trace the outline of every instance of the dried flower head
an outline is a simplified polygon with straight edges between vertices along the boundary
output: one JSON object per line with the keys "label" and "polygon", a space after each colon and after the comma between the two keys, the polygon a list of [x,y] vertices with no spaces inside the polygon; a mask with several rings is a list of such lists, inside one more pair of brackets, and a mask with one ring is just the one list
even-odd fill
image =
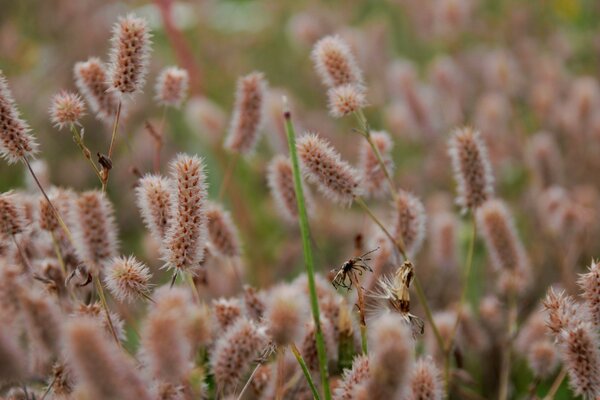
{"label": "dried flower head", "polygon": [[156,91],[155,100],[161,105],[179,108],[187,95],[189,80],[189,76],[186,70],[176,67],[167,67],[161,71],[157,79],[155,90]]}
{"label": "dried flower head", "polygon": [[[360,147],[358,168],[361,173],[364,191],[366,196],[380,198],[387,194],[390,188],[386,180],[385,173],[379,163],[376,155],[368,142],[363,141]],[[392,140],[387,132],[383,131],[375,131],[371,133],[371,138],[382,158],[388,172],[391,174],[393,173],[394,165],[391,155],[393,144]]]}
{"label": "dried flower head", "polygon": [[526,356],[529,366],[536,377],[547,378],[555,371],[559,363],[559,355],[555,344],[546,339],[536,340],[527,351]]}
{"label": "dried flower head", "polygon": [[85,115],[85,106],[81,98],[77,94],[66,91],[62,91],[53,96],[51,102],[50,113],[51,121],[58,129],[75,124],[78,124],[80,118]]}
{"label": "dried flower head", "polygon": [[78,382],[85,387],[85,393],[93,399],[127,399],[150,400],[152,397],[147,389],[148,383],[144,381],[129,358],[114,343],[111,339],[102,333],[94,319],[80,317],[73,319],[66,324],[65,331],[64,344],[71,369],[78,378]]}
{"label": "dried flower head", "polygon": [[[319,362],[316,337],[316,330],[314,322],[309,322],[304,330],[304,335],[300,342],[299,349],[305,361],[308,368],[311,372],[316,373],[319,371]],[[334,325],[329,318],[321,315],[321,328],[324,339],[326,352],[329,360],[335,361],[338,353],[338,349],[336,337],[334,329]]]}
{"label": "dried flower head", "polygon": [[256,326],[256,324],[242,317],[216,342],[210,361],[217,385],[218,389],[224,394],[229,394],[234,392],[241,379],[246,373],[254,360],[265,347],[267,339],[263,329]]}
{"label": "dried flower head", "polygon": [[367,104],[364,89],[356,85],[349,84],[347,85],[338,86],[328,90],[329,108],[330,115],[336,118],[340,118],[357,112],[363,109]]}
{"label": "dried flower head", "polygon": [[369,377],[369,358],[365,355],[360,355],[355,357],[352,363],[352,369],[344,371],[342,383],[335,389],[333,400],[354,400],[354,391],[356,387],[364,383]]}
{"label": "dried flower head", "polygon": [[582,294],[588,313],[589,322],[596,328],[600,328],[600,263],[596,261],[592,261],[589,270],[586,274],[581,274],[578,283],[583,293]]}
{"label": "dried flower head", "polygon": [[26,227],[25,211],[23,205],[16,196],[14,192],[8,192],[0,194],[0,235],[8,237],[18,234],[24,231]]}
{"label": "dried flower head", "polygon": [[576,395],[581,395],[585,399],[598,399],[600,396],[600,356],[599,341],[596,333],[591,325],[583,322],[579,322],[561,333],[561,348],[562,358],[569,375],[569,382],[572,389]]}
{"label": "dried flower head", "polygon": [[[74,193],[68,189],[53,188],[48,194],[51,201],[58,211],[60,215],[64,217],[67,216],[72,208],[75,197]],[[60,226],[55,214],[47,200],[44,198],[39,199],[39,223],[41,229],[51,232],[55,232],[59,230]]]}
{"label": "dried flower head", "polygon": [[6,382],[17,381],[24,378],[27,373],[25,363],[26,357],[19,345],[17,335],[14,334],[7,324],[3,324],[0,327],[0,382]]}
{"label": "dried flower head", "polygon": [[417,361],[410,375],[409,382],[409,395],[405,398],[408,400],[441,400],[445,398],[443,383],[440,371],[435,364],[432,358],[426,357],[427,358],[422,358]]}
{"label": "dried flower head", "polygon": [[[76,307],[72,315],[76,317],[83,317],[93,319],[101,327],[103,332],[109,340],[114,340],[112,335],[109,321],[103,308],[99,301],[87,305],[83,303]],[[110,314],[110,318],[118,339],[122,341],[126,339],[125,335],[124,322],[119,315],[111,311]]]}
{"label": "dried flower head", "polygon": [[312,53],[312,58],[318,74],[319,74],[324,85],[331,88],[349,84],[362,85],[362,73],[357,64],[348,44],[342,40],[340,36],[328,36],[319,40],[314,46]]}
{"label": "dried flower head", "polygon": [[550,288],[543,303],[544,306],[548,313],[547,322],[547,326],[550,332],[556,339],[560,340],[561,338],[560,333],[564,330],[575,324],[580,319],[578,315],[576,306],[572,298],[564,293],[564,291],[557,292],[552,288]]}
{"label": "dried flower head", "polygon": [[214,251],[219,255],[227,257],[236,257],[241,255],[241,249],[238,232],[229,212],[223,209],[218,203],[210,202],[206,209],[206,213],[208,233],[208,237]]}
{"label": "dried flower head", "polygon": [[27,332],[31,347],[36,349],[36,358],[40,358],[47,362],[51,360],[53,356],[58,355],[61,335],[61,314],[59,309],[53,298],[40,291],[31,289],[20,292],[20,299]]}
{"label": "dried flower head", "polygon": [[274,343],[280,346],[286,346],[291,343],[296,341],[301,335],[303,330],[307,315],[304,303],[298,301],[298,294],[296,290],[289,286],[282,286],[273,290],[270,295],[265,312],[264,319],[268,332]]}
{"label": "dried flower head", "polygon": [[136,196],[137,204],[146,227],[154,239],[160,243],[165,239],[168,230],[171,217],[172,208],[170,194],[170,190],[171,184],[168,179],[159,175],[147,175],[140,179],[139,183],[136,189]]}
{"label": "dried flower head", "polygon": [[452,164],[456,181],[458,186],[458,192],[457,203],[464,209],[475,209],[494,195],[492,171],[486,148],[481,137],[480,133],[469,128],[457,129],[453,134],[449,142],[449,153],[452,160]]}
{"label": "dried flower head", "polygon": [[151,276],[148,267],[133,256],[127,257],[120,257],[113,259],[107,269],[105,281],[107,287],[114,296],[121,301],[132,301],[141,297],[147,297],[149,290],[149,283]]}
{"label": "dried flower head", "polygon": [[16,106],[10,90],[4,73],[0,70],[0,155],[10,164],[15,163],[24,157],[31,157],[35,155],[38,145],[33,135],[29,133],[30,129],[27,123],[22,119]]}
{"label": "dried flower head", "polygon": [[215,318],[217,324],[221,330],[221,331],[225,331],[236,322],[239,317],[242,316],[242,305],[240,301],[235,298],[229,299],[221,298],[223,299],[213,300],[213,314]]}
{"label": "dried flower head", "polygon": [[229,132],[224,144],[225,148],[243,155],[247,155],[252,152],[258,141],[264,120],[264,105],[267,88],[267,83],[262,72],[253,72],[245,76],[239,78],[237,84],[237,89],[233,114],[229,128]]}
{"label": "dried flower head", "polygon": [[87,264],[87,267],[97,272],[111,259],[117,256],[118,240],[118,233],[112,204],[105,194],[99,191],[94,190],[85,192],[80,195],[75,202],[75,207],[71,216],[72,220],[72,229],[75,240],[74,243],[75,249],[80,260]]}
{"label": "dried flower head", "polygon": [[303,174],[309,181],[317,185],[318,189],[327,197],[332,201],[344,205],[348,205],[352,203],[354,197],[360,194],[360,174],[349,164],[341,159],[340,155],[336,151],[329,143],[314,133],[307,133],[298,139],[297,144],[297,150]]}
{"label": "dried flower head", "polygon": [[[293,176],[292,166],[288,157],[282,155],[278,155],[273,158],[268,167],[267,181],[272,195],[276,205],[276,209],[282,218],[291,223],[297,223],[298,219],[298,208],[295,191]],[[314,204],[311,190],[302,181],[305,204],[309,217],[313,214]]]}
{"label": "dried flower head", "polygon": [[258,291],[251,286],[245,284],[243,297],[244,303],[245,315],[251,319],[257,322],[262,321],[266,306],[265,304],[264,293]]}
{"label": "dried flower head", "polygon": [[113,29],[113,35],[111,41],[112,46],[110,54],[110,70],[108,74],[111,89],[122,95],[125,94],[131,94],[141,91],[145,81],[151,48],[150,34],[148,25],[145,19],[130,14],[119,18]]}
{"label": "dried flower head", "polygon": [[171,209],[172,221],[165,239],[165,260],[168,267],[179,270],[194,270],[203,259],[207,236],[207,221],[205,210],[207,197],[206,178],[202,159],[196,156],[190,156],[180,153],[171,163],[171,172],[173,181],[171,185]]}
{"label": "dried flower head", "polygon": [[104,65],[98,58],[92,57],[86,61],[76,63],[74,67],[75,82],[79,91],[85,98],[92,112],[94,112],[98,119],[106,123],[112,122],[118,106],[118,98],[115,92],[110,90],[107,73]]}
{"label": "dried flower head", "polygon": [[485,202],[476,212],[477,222],[487,247],[493,266],[500,274],[499,286],[505,290],[520,292],[528,286],[531,271],[529,261],[522,242],[518,237],[512,217],[507,207],[502,201],[493,199]]}
{"label": "dried flower head", "polygon": [[426,216],[423,204],[418,198],[410,193],[400,189],[394,202],[394,208],[391,220],[393,221],[392,235],[403,243],[407,254],[412,257],[417,253],[421,246],[425,236]]}

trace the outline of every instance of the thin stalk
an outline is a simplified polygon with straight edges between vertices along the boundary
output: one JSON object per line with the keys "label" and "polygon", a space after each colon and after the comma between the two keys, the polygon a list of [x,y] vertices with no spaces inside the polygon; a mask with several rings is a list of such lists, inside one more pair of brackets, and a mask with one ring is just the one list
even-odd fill
{"label": "thin stalk", "polygon": [[241,400],[244,394],[249,387],[254,377],[258,371],[262,364],[261,362],[258,362],[244,386],[241,391],[237,397],[237,400]]}
{"label": "thin stalk", "polygon": [[186,277],[186,279],[188,283],[191,287],[195,301],[200,305],[201,301],[199,293],[196,285],[193,279],[193,275],[190,273],[184,273]]}
{"label": "thin stalk", "polygon": [[91,152],[84,143],[83,137],[79,131],[78,132],[74,124],[70,125],[74,141],[80,149],[84,157],[90,164],[94,170],[101,183],[103,182],[102,176],[100,171],[93,160],[91,156]]}
{"label": "thin stalk", "polygon": [[557,376],[552,384],[550,389],[547,394],[544,398],[543,400],[552,400],[556,394],[562,383],[566,377],[567,373],[567,368],[563,367],[560,372]]}
{"label": "thin stalk", "polygon": [[405,252],[401,237],[397,241],[394,237],[377,217],[370,209],[361,197],[355,197],[354,200],[380,228],[383,232],[394,245],[406,261],[408,258],[406,252]]}
{"label": "thin stalk", "polygon": [[[299,223],[302,239],[305,264],[310,295],[311,308],[315,326],[315,333],[320,372],[325,400],[330,400],[331,396],[328,373],[326,349],[321,325],[318,300],[314,275],[314,263],[312,253],[308,220],[297,153],[296,148],[295,133],[291,118],[291,114],[288,108],[287,104],[284,104],[285,109],[284,116],[290,156],[292,163],[295,190],[298,208]],[[296,356],[297,349],[291,348]],[[317,399],[316,390],[313,390]],[[307,367],[304,364],[303,369]]]}
{"label": "thin stalk", "polygon": [[228,160],[226,170],[223,178],[221,186],[219,190],[218,199],[220,201],[222,200],[232,179],[239,155],[238,153],[234,153]]}
{"label": "thin stalk", "polygon": [[312,379],[311,374],[301,354],[298,349],[294,343],[289,346],[292,352],[296,358],[303,372],[311,390],[315,400],[321,400],[318,392]]}
{"label": "thin stalk", "polygon": [[357,301],[358,310],[360,321],[359,325],[360,329],[361,337],[361,346],[363,354],[368,354],[367,337],[367,329],[364,310],[365,310],[364,293],[357,276],[355,272],[350,272],[350,278],[352,283],[356,289],[358,298]]}
{"label": "thin stalk", "polygon": [[109,328],[114,339],[119,347],[121,347],[121,343],[117,335],[111,318],[110,313],[102,285],[99,276],[95,275],[92,279],[93,279],[95,287],[101,302],[103,309],[104,307],[105,314],[109,324]]}
{"label": "thin stalk", "polygon": [[[122,102],[123,101],[119,100],[115,117],[113,127],[110,144],[108,151],[108,158],[111,159],[117,132],[120,116],[121,114]],[[102,181],[102,192],[105,192],[108,181],[109,175],[109,170],[104,168],[104,178]]]}
{"label": "thin stalk", "polygon": [[47,396],[50,392],[58,377],[58,375],[55,375],[53,379],[49,384],[47,388],[43,394],[40,400],[45,400]]}
{"label": "thin stalk", "polygon": [[23,264],[28,273],[32,273],[33,271],[32,267],[29,261],[29,260],[21,247],[18,243],[14,234],[11,237],[15,246],[16,247]]}
{"label": "thin stalk", "polygon": [[503,349],[502,360],[502,365],[500,373],[500,386],[498,400],[506,400],[508,397],[508,391],[511,363],[511,354],[512,340],[515,328],[517,315],[515,294],[511,293],[509,296],[509,303],[507,332],[506,343]]}
{"label": "thin stalk", "polygon": [[284,376],[285,358],[284,360],[285,352],[285,347],[280,347],[277,353],[277,372],[276,383],[275,396],[275,400],[282,400],[284,395]]}

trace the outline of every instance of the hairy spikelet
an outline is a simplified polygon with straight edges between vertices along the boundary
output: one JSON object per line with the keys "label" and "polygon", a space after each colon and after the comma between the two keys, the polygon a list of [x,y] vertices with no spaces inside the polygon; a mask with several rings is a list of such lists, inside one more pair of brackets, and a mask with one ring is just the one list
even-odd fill
{"label": "hairy spikelet", "polygon": [[555,344],[548,340],[541,339],[533,343],[526,353],[526,357],[530,368],[536,377],[547,378],[555,371],[559,363],[559,355]]}
{"label": "hairy spikelet", "polygon": [[22,350],[19,346],[17,337],[9,328],[8,324],[2,324],[0,327],[0,382],[6,383],[9,382],[18,381],[26,376],[26,367],[24,361],[26,358]]}
{"label": "hairy spikelet", "polygon": [[367,388],[372,398],[393,398],[399,396],[408,380],[409,375],[414,362],[413,357],[413,343],[409,329],[400,315],[388,313],[379,318],[372,326],[370,338],[370,377],[367,383]]}
{"label": "hairy spikelet", "polygon": [[192,270],[197,267],[204,257],[207,235],[207,221],[205,210],[207,197],[206,178],[202,159],[196,156],[190,156],[181,153],[170,164],[172,178],[171,189],[171,215],[172,221],[165,239],[165,260],[169,268],[180,270]]}
{"label": "hairy spikelet", "polygon": [[[311,321],[306,327],[304,331],[304,336],[300,342],[299,349],[307,365],[308,369],[314,373],[318,373],[319,369],[319,363],[316,338],[316,328],[314,322]],[[334,359],[337,354],[337,345],[334,325],[329,318],[322,316],[321,319],[321,326],[325,344],[325,348],[329,359]]]}
{"label": "hairy spikelet", "polygon": [[72,373],[69,369],[67,365],[63,363],[55,363],[52,369],[52,374],[50,378],[49,385],[53,394],[56,400],[68,400],[70,396],[73,391],[73,383]]}
{"label": "hairy spikelet", "polygon": [[240,301],[235,298],[230,299],[219,299],[213,301],[213,312],[216,322],[219,327],[221,331],[225,331],[235,323],[242,314],[242,306]]}
{"label": "hairy spikelet", "polygon": [[210,202],[206,209],[208,236],[210,242],[215,253],[227,257],[237,257],[241,255],[241,247],[238,232],[229,212],[217,203]]}
{"label": "hairy spikelet", "polygon": [[71,215],[72,223],[72,229],[75,240],[75,249],[80,260],[86,263],[89,268],[97,272],[102,268],[113,258],[117,256],[118,238],[117,228],[114,216],[114,212],[112,204],[105,194],[99,191],[86,191],[80,195],[75,202],[75,207]]}
{"label": "hairy spikelet", "polygon": [[118,98],[115,92],[110,90],[107,73],[104,65],[99,58],[91,57],[87,61],[76,63],[74,67],[75,82],[79,91],[85,98],[92,112],[94,112],[98,119],[106,123],[110,123],[115,116],[118,105]]}
{"label": "hairy spikelet", "polygon": [[29,133],[30,129],[27,123],[22,119],[16,106],[10,90],[4,73],[0,70],[0,155],[10,164],[15,163],[25,157],[31,157],[35,155],[38,145],[33,135]]}
{"label": "hairy spikelet", "polygon": [[336,118],[340,118],[357,112],[364,108],[367,104],[364,89],[356,85],[349,84],[335,87],[328,90],[329,111],[332,117]]}
{"label": "hairy spikelet", "polygon": [[567,369],[569,376],[569,382],[572,389],[576,395],[581,395],[585,399],[598,399],[600,396],[600,354],[598,337],[591,325],[583,322],[579,322],[561,333],[561,352],[563,361]]}
{"label": "hairy spikelet", "polygon": [[14,192],[8,192],[0,194],[0,235],[8,237],[18,234],[24,231],[26,227],[25,210],[22,204],[17,197]]}
{"label": "hairy spikelet", "polygon": [[262,321],[266,306],[265,304],[264,293],[258,291],[251,286],[245,284],[243,297],[244,299],[244,307],[246,315],[251,319],[255,321]]}
{"label": "hairy spikelet", "polygon": [[580,275],[578,283],[582,291],[582,295],[588,312],[588,317],[589,321],[596,329],[600,329],[600,263],[596,261],[592,261],[588,272]]}
{"label": "hairy spikelet", "polygon": [[110,64],[108,76],[110,84],[110,88],[120,95],[131,94],[141,91],[145,81],[151,48],[150,35],[149,28],[145,19],[130,14],[124,17],[120,17],[113,29],[113,35],[111,41]]}
{"label": "hairy spikelet", "polygon": [[293,287],[287,286],[282,286],[273,290],[270,295],[265,312],[264,319],[268,333],[274,343],[282,347],[294,342],[301,336],[305,321],[308,316],[303,303],[298,301],[298,293]]}
{"label": "hairy spikelet", "polygon": [[401,239],[404,244],[406,253],[411,256],[415,255],[421,247],[425,236],[426,216],[423,204],[417,197],[406,191],[400,190],[394,203],[394,211],[391,219],[393,222],[392,235],[399,240]]}
{"label": "hairy spikelet", "polygon": [[431,358],[421,358],[416,363],[410,375],[409,389],[409,393],[406,399],[409,400],[441,400],[445,398],[442,378],[439,370]]}
{"label": "hairy spikelet", "polygon": [[354,391],[358,385],[360,385],[366,381],[369,377],[369,358],[365,355],[362,355],[355,357],[352,363],[352,369],[344,371],[342,383],[335,389],[334,396],[334,400],[350,400],[354,399]]}
{"label": "hairy spikelet", "polygon": [[264,105],[267,88],[267,83],[262,73],[258,72],[253,72],[245,76],[239,78],[237,84],[237,89],[234,108],[228,134],[224,144],[225,148],[239,154],[246,155],[252,152],[259,138],[264,120]]}
{"label": "hairy spikelet", "polygon": [[[267,181],[272,195],[276,205],[276,209],[282,218],[291,223],[297,223],[298,217],[298,208],[295,191],[293,176],[292,166],[288,157],[281,155],[277,155],[271,161],[268,168]],[[312,215],[314,207],[312,194],[307,186],[302,181],[305,204],[309,217]]]}
{"label": "hairy spikelet", "polygon": [[148,267],[133,256],[127,257],[118,257],[112,260],[107,268],[105,282],[107,287],[116,299],[122,301],[132,301],[141,297],[147,297],[149,290],[149,283],[151,276]]}
{"label": "hairy spikelet", "polygon": [[[362,176],[363,188],[366,196],[380,198],[389,193],[390,187],[386,180],[385,173],[379,163],[376,155],[367,141],[361,143],[359,155],[358,168]],[[394,164],[391,156],[391,152],[393,147],[393,143],[388,133],[383,131],[371,132],[371,138],[379,152],[389,173],[393,175]]]}
{"label": "hairy spikelet", "polygon": [[48,297],[45,293],[33,290],[22,290],[20,298],[24,317],[27,329],[26,329],[31,346],[38,352],[43,352],[45,357],[49,358],[58,354],[59,350],[60,336],[61,313],[57,305],[52,297]]}
{"label": "hairy spikelet", "polygon": [[79,384],[83,386],[90,399],[96,400],[107,399],[123,400],[136,399],[141,400],[152,399],[147,388],[148,384],[142,380],[130,359],[106,336],[100,331],[95,320],[87,318],[76,318],[66,323],[64,343],[71,369],[78,379]]}
{"label": "hairy spikelet", "polygon": [[547,188],[551,186],[562,182],[563,172],[563,164],[561,154],[557,144],[554,138],[550,133],[544,132],[539,132],[530,139],[527,149],[527,161],[533,173],[537,184],[542,188]]}
{"label": "hairy spikelet", "polygon": [[[60,215],[64,218],[69,214],[73,206],[75,195],[71,190],[67,189],[53,188],[48,194],[51,201],[58,211]],[[41,229],[51,232],[56,232],[61,229],[58,220],[49,203],[44,197],[39,200],[39,223]]]}
{"label": "hairy spikelet", "polygon": [[51,121],[58,129],[62,129],[71,125],[78,124],[79,119],[85,115],[85,106],[81,98],[77,94],[66,91],[62,91],[53,96],[49,110]]}
{"label": "hairy spikelet", "polygon": [[430,232],[430,241],[432,261],[438,268],[445,269],[453,269],[458,266],[459,258],[459,245],[458,241],[459,229],[458,222],[455,216],[448,212],[440,212],[431,217]]}
{"label": "hairy spikelet", "polygon": [[210,361],[217,385],[224,395],[234,392],[243,377],[249,369],[252,362],[263,349],[266,343],[266,336],[262,328],[257,327],[254,323],[244,318],[240,318],[216,343]]}
{"label": "hairy spikelet", "polygon": [[560,334],[562,330],[566,329],[577,323],[580,318],[575,304],[572,298],[564,293],[564,291],[557,292],[552,288],[550,288],[543,303],[544,306],[548,313],[547,322],[548,329],[555,339],[560,340],[561,338]]}
{"label": "hairy spikelet", "polygon": [[169,228],[169,224],[172,216],[172,208],[170,194],[170,190],[171,184],[168,179],[159,175],[147,175],[140,179],[138,186],[136,188],[136,196],[137,204],[146,227],[154,239],[160,244],[165,238]]}
{"label": "hairy spikelet", "polygon": [[455,130],[449,142],[449,154],[451,158],[458,192],[457,204],[465,209],[475,209],[494,195],[492,171],[486,148],[481,137],[480,133],[469,128]]}
{"label": "hairy spikelet", "polygon": [[348,44],[343,41],[340,36],[328,36],[319,40],[314,46],[312,53],[312,57],[316,70],[320,77],[324,85],[332,88],[335,87],[349,84],[362,85],[362,73],[357,64]]}
{"label": "hairy spikelet", "polygon": [[[85,304],[79,304],[71,315],[78,317],[83,317],[93,319],[101,327],[104,334],[111,340],[113,340],[109,322],[103,309],[99,301],[87,305]],[[110,316],[111,321],[119,340],[123,341],[126,339],[125,335],[124,322],[119,315],[111,311]]]}
{"label": "hairy spikelet", "polygon": [[513,220],[506,205],[501,200],[488,200],[476,211],[477,224],[482,234],[494,268],[500,273],[499,287],[504,291],[513,291],[520,292],[528,286],[531,274],[529,261],[523,245],[517,235]]}
{"label": "hairy spikelet", "polygon": [[314,133],[307,133],[298,139],[297,146],[297,150],[303,174],[309,181],[317,185],[318,189],[333,202],[345,205],[351,204],[355,196],[360,195],[361,191],[360,184],[360,174],[349,164],[341,159],[341,157],[329,143]]}
{"label": "hairy spikelet", "polygon": [[179,108],[187,95],[189,80],[189,75],[186,70],[176,67],[167,67],[161,71],[157,79],[155,90],[156,94],[154,99],[161,105]]}

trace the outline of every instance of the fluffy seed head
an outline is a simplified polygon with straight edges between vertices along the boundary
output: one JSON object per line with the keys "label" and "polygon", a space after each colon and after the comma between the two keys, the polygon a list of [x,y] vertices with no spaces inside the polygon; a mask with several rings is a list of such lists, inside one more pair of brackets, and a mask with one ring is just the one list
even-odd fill
{"label": "fluffy seed head", "polygon": [[19,346],[17,338],[5,323],[0,329],[0,382],[6,382],[17,381],[25,377],[26,373],[26,369],[24,361],[27,358]]}
{"label": "fluffy seed head", "polygon": [[254,72],[239,78],[237,84],[237,89],[233,114],[230,125],[229,132],[224,144],[225,148],[243,155],[247,155],[252,152],[259,138],[264,119],[264,105],[267,88],[267,83],[262,73],[258,72]]}
{"label": "fluffy seed head", "polygon": [[113,29],[113,35],[111,41],[112,46],[110,54],[110,65],[109,78],[111,89],[122,95],[127,94],[131,94],[141,91],[143,85],[145,81],[151,47],[149,28],[145,19],[130,14],[119,18]]}
{"label": "fluffy seed head", "polygon": [[298,300],[298,293],[294,288],[287,286],[282,286],[274,290],[270,295],[264,317],[266,324],[268,333],[274,342],[278,345],[285,346],[297,340],[302,333],[303,328],[307,315],[305,311],[304,304]]}
{"label": "fluffy seed head", "polygon": [[404,244],[406,253],[412,256],[417,253],[421,246],[425,236],[426,216],[423,204],[417,197],[406,191],[400,190],[394,203],[394,209],[392,218],[393,224],[392,235],[399,240],[400,238]]}
{"label": "fluffy seed head", "polygon": [[406,400],[441,400],[445,398],[442,378],[439,370],[432,359],[428,357],[426,358],[422,358],[417,361],[410,375],[409,390],[409,394]]}
{"label": "fluffy seed head", "polygon": [[307,133],[298,139],[297,146],[297,150],[303,174],[309,181],[317,185],[318,189],[327,197],[332,201],[343,205],[347,205],[351,204],[355,196],[360,195],[360,174],[346,162],[342,160],[340,155],[336,151],[328,142],[313,133]]}
{"label": "fluffy seed head", "polygon": [[170,190],[171,184],[168,179],[159,175],[147,175],[140,179],[139,183],[136,189],[136,196],[137,204],[146,227],[154,239],[160,243],[165,239],[169,226],[172,215],[172,208],[170,194]]}
{"label": "fluffy seed head", "polygon": [[464,209],[474,209],[478,207],[487,200],[494,195],[492,171],[488,156],[487,149],[482,141],[480,133],[469,128],[457,129],[453,134],[449,142],[449,154],[451,158],[455,177],[458,187],[458,192],[457,203]]}
{"label": "fluffy seed head", "polygon": [[171,163],[172,182],[171,187],[171,209],[172,221],[165,239],[165,260],[168,267],[180,270],[192,270],[197,267],[203,259],[207,236],[207,221],[205,210],[207,197],[206,178],[202,159],[196,156],[190,156],[181,153]]}
{"label": "fluffy seed head", "polygon": [[513,220],[507,207],[502,201],[493,199],[485,202],[476,212],[477,223],[483,236],[493,265],[500,274],[499,284],[502,290],[513,290],[519,293],[528,286],[531,271],[528,258],[523,245],[517,235]]}
{"label": "fluffy seed head", "polygon": [[[292,166],[288,157],[282,155],[278,155],[273,158],[268,167],[267,181],[272,195],[276,205],[276,208],[282,218],[291,223],[297,223],[298,208],[295,191]],[[313,199],[312,194],[307,186],[302,182],[307,211],[310,217],[313,211]]]}
{"label": "fluffy seed head", "polygon": [[85,98],[92,112],[94,112],[98,119],[106,123],[111,123],[115,116],[118,105],[118,98],[115,92],[110,90],[107,73],[104,65],[98,58],[92,57],[86,61],[76,63],[74,67],[75,82],[79,91]]}
{"label": "fluffy seed head", "polygon": [[82,193],[75,201],[75,207],[72,214],[72,229],[75,240],[74,246],[77,254],[80,260],[87,264],[90,269],[100,269],[111,259],[117,256],[118,238],[117,228],[114,216],[114,212],[112,204],[105,194],[95,190]]}
{"label": "fluffy seed head", "polygon": [[576,306],[572,298],[564,293],[564,291],[557,292],[552,288],[550,288],[543,303],[544,306],[548,313],[547,321],[546,321],[548,329],[555,339],[560,340],[562,331],[577,323],[579,319]]}
{"label": "fluffy seed head", "polygon": [[178,108],[185,99],[187,95],[189,80],[189,76],[186,70],[176,67],[166,67],[158,76],[155,89],[156,93],[155,98],[160,105],[169,106]]}
{"label": "fluffy seed head", "polygon": [[217,385],[223,394],[228,394],[234,391],[236,387],[249,368],[252,362],[261,350],[262,351],[266,343],[266,336],[262,329],[258,327],[252,322],[244,318],[240,318],[216,343],[211,359],[211,364]]}
{"label": "fluffy seed head", "polygon": [[335,389],[334,400],[350,400],[354,399],[354,392],[355,388],[365,382],[369,377],[369,358],[365,355],[360,355],[355,357],[352,363],[352,369],[344,371],[342,383]]}
{"label": "fluffy seed head", "polygon": [[576,395],[581,395],[585,399],[598,399],[600,395],[600,357],[599,342],[593,327],[587,323],[581,322],[560,333],[562,337],[561,344],[561,350],[563,361],[567,369],[569,376],[569,382],[572,389]]}
{"label": "fluffy seed head", "polygon": [[365,107],[367,103],[364,91],[360,86],[349,84],[348,85],[338,86],[328,90],[329,108],[330,115],[337,119],[353,113],[357,112]]}
{"label": "fluffy seed head", "polygon": [[229,327],[233,325],[242,314],[242,307],[240,302],[237,298],[228,299],[224,299],[213,300],[213,307],[214,311],[213,313],[218,326],[222,331],[226,331]]}
{"label": "fluffy seed head", "polygon": [[44,293],[34,290],[23,290],[20,296],[27,334],[32,348],[35,348],[37,353],[43,353],[45,357],[51,358],[51,356],[59,354],[59,346],[61,334],[61,315],[57,305],[52,297],[49,297]]}
{"label": "fluffy seed head", "polygon": [[578,283],[583,293],[583,296],[588,313],[589,322],[597,329],[600,328],[600,263],[593,260],[587,273],[580,275]]}
{"label": "fluffy seed head", "polygon": [[312,58],[317,71],[324,85],[331,88],[349,84],[362,85],[362,73],[357,64],[348,44],[337,36],[328,36],[321,39],[315,44],[312,53]]}
{"label": "fluffy seed head", "polygon": [[147,400],[152,399],[147,389],[148,383],[142,380],[130,359],[106,336],[99,330],[96,320],[81,317],[73,319],[66,324],[64,343],[71,369],[77,377],[79,382],[85,387],[85,392],[92,400],[109,399],[131,399]]}
{"label": "fluffy seed head", "polygon": [[12,192],[8,192],[0,194],[0,235],[8,237],[18,234],[24,231],[26,227],[25,210],[21,202],[18,200],[16,195]]}
{"label": "fluffy seed head", "polygon": [[22,119],[16,106],[10,90],[4,73],[0,70],[0,155],[10,164],[15,163],[24,157],[31,157],[35,155],[38,145],[35,140],[34,136],[29,133],[30,129],[27,123]]}
{"label": "fluffy seed head", "polygon": [[241,253],[241,249],[238,232],[229,212],[225,210],[217,203],[212,202],[208,204],[206,211],[208,233],[208,237],[213,249],[218,254],[227,257],[238,257]]}
{"label": "fluffy seed head", "polygon": [[127,257],[120,257],[113,259],[108,267],[105,280],[107,287],[114,296],[121,301],[132,301],[148,294],[149,290],[149,281],[151,277],[148,267],[138,260],[133,256]]}
{"label": "fluffy seed head", "polygon": [[[82,317],[92,319],[102,328],[101,330],[110,340],[114,340],[112,335],[109,321],[103,308],[99,301],[88,305],[82,303],[73,311],[73,316]],[[122,342],[126,339],[125,335],[124,322],[119,315],[113,312],[110,312],[110,319],[115,330],[117,336]]]}
{"label": "fluffy seed head", "polygon": [[266,306],[265,305],[264,295],[262,292],[258,292],[256,289],[248,285],[244,285],[244,293],[243,297],[245,314],[251,319],[255,321],[262,321]]}
{"label": "fluffy seed head", "polygon": [[49,111],[52,123],[59,129],[73,124],[77,124],[79,120],[85,113],[85,106],[81,98],[77,94],[66,91],[62,91],[53,96],[51,102],[51,106]]}
{"label": "fluffy seed head", "polygon": [[[366,196],[380,198],[386,195],[390,189],[386,179],[385,174],[379,163],[375,154],[368,142],[364,141],[361,144],[359,155],[358,168],[362,176],[363,188]],[[389,173],[393,174],[394,164],[390,154],[393,147],[393,143],[388,133],[383,131],[371,132],[371,138],[378,150]]]}
{"label": "fluffy seed head", "polygon": [[545,378],[549,377],[555,370],[559,363],[559,355],[555,344],[548,340],[538,340],[531,345],[526,354],[529,366],[536,377]]}

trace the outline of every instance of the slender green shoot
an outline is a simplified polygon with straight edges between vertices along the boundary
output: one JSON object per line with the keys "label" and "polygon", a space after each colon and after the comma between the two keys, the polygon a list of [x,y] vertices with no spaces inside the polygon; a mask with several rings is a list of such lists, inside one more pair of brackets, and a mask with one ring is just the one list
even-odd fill
{"label": "slender green shoot", "polygon": [[303,372],[311,390],[315,400],[320,400],[320,396],[312,379],[311,374],[301,354],[298,349],[293,342],[290,346],[292,352],[296,358]]}

